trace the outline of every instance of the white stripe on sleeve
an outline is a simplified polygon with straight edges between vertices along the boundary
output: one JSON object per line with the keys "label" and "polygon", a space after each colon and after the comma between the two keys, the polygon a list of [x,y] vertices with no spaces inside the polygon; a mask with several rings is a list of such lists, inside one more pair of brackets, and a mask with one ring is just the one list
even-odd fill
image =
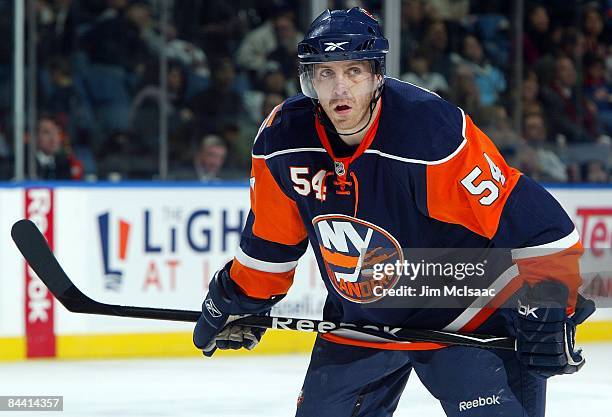
{"label": "white stripe on sleeve", "polygon": [[243,265],[250,268],[260,271],[264,272],[277,273],[282,273],[289,272],[297,266],[297,261],[278,263],[264,261],[251,257],[242,251],[243,250],[239,247],[237,252],[235,256],[238,261]]}

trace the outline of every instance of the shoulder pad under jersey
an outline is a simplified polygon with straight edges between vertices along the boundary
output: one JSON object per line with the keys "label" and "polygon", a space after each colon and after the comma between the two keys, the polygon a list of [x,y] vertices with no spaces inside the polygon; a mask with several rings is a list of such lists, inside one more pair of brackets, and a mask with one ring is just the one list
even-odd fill
{"label": "shoulder pad under jersey", "polygon": [[265,157],[284,150],[300,148],[321,147],[321,145],[316,134],[313,109],[314,105],[309,98],[301,94],[291,97],[275,108],[265,121],[260,128],[253,147],[253,157]]}
{"label": "shoulder pad under jersey", "polygon": [[404,82],[391,78],[387,78],[383,95],[383,112],[379,126],[379,137],[383,139],[375,142],[373,151],[392,156],[401,161],[412,163],[422,163],[427,164],[438,163],[451,158],[465,145],[465,114],[461,109],[443,99],[434,93],[410,83]]}

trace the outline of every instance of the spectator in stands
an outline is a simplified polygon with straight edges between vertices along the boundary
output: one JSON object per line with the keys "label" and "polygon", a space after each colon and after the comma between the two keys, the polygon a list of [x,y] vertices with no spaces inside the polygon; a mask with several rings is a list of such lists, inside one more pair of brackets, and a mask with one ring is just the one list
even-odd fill
{"label": "spectator in stands", "polygon": [[506,16],[510,13],[505,13],[504,7],[494,2],[487,2],[483,4],[477,9],[474,8],[473,1],[470,1],[472,9],[472,15],[461,23],[461,27],[469,32],[477,35],[488,59],[493,66],[500,68],[507,68],[512,46],[511,25],[510,19]]}
{"label": "spectator in stands", "polygon": [[[419,47],[425,35],[427,24],[425,16],[425,8],[423,0],[402,0],[401,13],[402,13],[401,26],[401,56],[402,58],[411,56]],[[402,73],[409,71],[409,64],[406,59],[402,59],[401,66]]]}
{"label": "spectator in stands", "polygon": [[480,94],[475,80],[475,76],[472,68],[463,64],[459,64],[455,70],[451,83],[451,101],[459,106],[479,124],[484,124],[486,115],[480,101]]}
{"label": "spectator in stands", "polygon": [[434,18],[449,21],[453,21],[460,22],[468,16],[470,9],[470,0],[427,0],[428,13]]}
{"label": "spectator in stands", "polygon": [[44,111],[55,115],[67,121],[68,136],[74,139],[78,137],[78,141],[90,144],[89,140],[94,133],[95,127],[92,110],[86,94],[81,83],[74,78],[70,64],[67,59],[61,56],[55,56],[49,60],[47,66],[49,78],[47,83],[41,83],[42,90],[40,106]]}
{"label": "spectator in stands", "polygon": [[577,77],[574,64],[570,58],[561,55],[555,62],[555,78],[552,84],[542,89],[541,94],[547,117],[550,123],[553,136],[563,135],[568,142],[593,142],[598,135],[596,117],[596,109],[594,105],[583,98],[577,106]]}
{"label": "spectator in stands", "polygon": [[[97,154],[97,174],[98,178],[113,180],[126,179],[132,178],[131,174],[135,168],[141,164],[135,160],[134,156],[138,153],[135,147],[135,141],[131,134],[127,132],[115,132],[105,141],[102,147]],[[155,165],[151,162],[151,172]]]}
{"label": "spectator in stands", "polygon": [[516,146],[523,142],[520,136],[512,127],[511,121],[505,108],[499,104],[488,109],[483,127],[483,131],[488,135],[498,148],[503,149]]}
{"label": "spectator in stands", "polygon": [[576,28],[572,27],[568,27],[562,33],[560,44],[560,53],[572,59],[574,63],[580,62],[583,58],[587,51],[587,43],[585,35]]}
{"label": "spectator in stands", "polygon": [[568,183],[580,183],[582,182],[581,173],[580,167],[578,163],[574,162],[571,162],[567,164]]}
{"label": "spectator in stands", "polygon": [[610,182],[610,175],[607,169],[604,161],[598,160],[592,160],[584,162],[580,165],[580,171],[583,182],[592,183],[606,183]]}
{"label": "spectator in stands", "polygon": [[265,73],[262,80],[262,86],[261,91],[265,93],[273,93],[280,94],[285,96],[289,96],[293,95],[297,93],[295,85],[291,85],[293,81],[287,79],[284,73],[278,70],[272,70]]}
{"label": "spectator in stands", "polygon": [[224,175],[222,169],[225,163],[227,156],[227,146],[221,137],[214,135],[205,135],[202,139],[198,150],[194,158],[194,179],[205,182],[220,180]]}
{"label": "spectator in stands", "polygon": [[133,1],[129,3],[125,0],[108,0],[108,7],[98,18],[87,32],[82,36],[82,43],[90,59],[93,63],[109,65],[120,68],[141,73],[144,69],[144,62],[148,60],[149,52],[144,38],[151,24],[151,13],[147,2],[141,1]]}
{"label": "spectator in stands", "polygon": [[281,104],[285,99],[284,95],[272,92],[264,93],[259,92],[264,95],[261,102],[258,107],[259,111],[255,123],[244,123],[240,126],[230,123],[221,132],[222,136],[229,145],[228,152],[227,168],[232,170],[235,173],[241,173],[240,177],[247,177],[250,171],[251,161],[251,148],[262,122],[266,119],[277,105]]}
{"label": "spectator in stands", "polygon": [[523,88],[521,89],[522,105],[522,109],[523,115],[536,114],[543,114],[543,110],[542,105],[539,99],[539,85],[537,77],[534,71],[528,71],[527,74],[523,80]]}
{"label": "spectator in stands", "polygon": [[[211,0],[191,2],[185,2],[190,4],[183,5],[184,0],[181,0],[181,7],[176,8],[186,10],[183,14],[189,15],[192,21],[197,19],[194,25],[196,29],[191,37],[186,39],[194,40],[203,47],[207,54],[212,56],[232,52],[236,50],[238,41],[245,31],[244,23],[237,12],[235,3],[224,0]],[[189,16],[184,16],[182,20],[189,19]]]}
{"label": "spectator in stands", "polygon": [[584,67],[586,76],[584,84],[586,97],[596,105],[598,118],[601,132],[607,135],[612,135],[612,84],[606,80],[605,71],[605,63],[603,59],[589,54],[585,59]]}
{"label": "spectator in stands", "polygon": [[448,36],[446,26],[444,22],[440,20],[431,23],[428,28],[426,34],[423,44],[423,51],[427,54],[428,60],[430,63],[430,71],[442,74],[446,80],[451,79],[451,70],[453,67],[448,50]]}
{"label": "spectator in stands", "polygon": [[252,145],[256,135],[257,130],[250,125],[246,128],[235,123],[228,122],[221,131],[220,135],[227,146],[227,156],[224,168],[225,173],[224,177],[229,178],[248,178],[251,166],[251,155]]}
{"label": "spectator in stands", "polygon": [[78,4],[70,0],[56,0],[49,2],[39,0],[36,2],[37,10],[37,45],[39,62],[43,62],[49,57],[56,55],[68,56],[72,53],[76,37],[76,26],[78,23]]}
{"label": "spectator in stands", "polygon": [[68,180],[73,178],[71,161],[64,150],[62,132],[60,127],[56,121],[48,116],[41,116],[38,121],[37,134],[36,170],[38,178],[49,180]]}
{"label": "spectator in stands", "polygon": [[269,115],[276,106],[282,103],[286,99],[282,95],[275,93],[268,93],[265,97],[263,102],[261,116],[262,121]]}
{"label": "spectator in stands", "polygon": [[69,62],[63,57],[59,56],[55,56],[48,61],[47,67],[49,78],[49,85],[42,89],[47,91],[43,91],[42,106],[45,110],[55,114],[60,113],[67,114],[71,113],[75,104],[79,106],[79,101],[81,101],[76,92]]}
{"label": "spectator in stands", "polygon": [[552,41],[549,34],[550,22],[549,16],[545,7],[541,5],[537,5],[528,10],[526,16],[525,29],[525,33],[523,37],[523,55],[525,60],[525,64],[529,67],[533,66],[540,58],[550,51],[552,45]]}
{"label": "spectator in stands", "polygon": [[81,63],[80,73],[95,115],[95,119],[101,132],[94,146],[97,152],[104,145],[104,141],[115,132],[128,130],[132,88],[143,73],[150,58],[150,51],[147,46],[146,36],[151,30],[152,23],[148,4],[140,0],[134,0],[128,4],[126,0],[108,0],[108,7],[82,36],[81,43],[89,58]]}
{"label": "spectator in stands", "polygon": [[568,57],[573,61],[574,65],[582,61],[586,50],[586,41],[583,34],[573,27],[569,27],[562,30],[560,34],[560,39],[557,47],[552,49],[537,62],[534,68],[542,85],[547,85],[551,84],[556,76],[556,67],[557,59],[562,56]]}
{"label": "spectator in stands", "polygon": [[523,136],[526,142],[535,150],[538,160],[538,164],[540,172],[540,180],[547,181],[566,182],[568,178],[567,173],[567,169],[560,159],[550,147],[550,141],[548,137],[545,122],[542,116],[538,114],[532,114],[525,116],[523,124]]}
{"label": "spectator in stands", "polygon": [[473,35],[464,36],[461,57],[453,55],[454,60],[457,62],[461,61],[472,69],[475,76],[475,81],[478,87],[480,96],[480,101],[483,106],[490,106],[498,102],[500,95],[506,90],[506,81],[502,72],[487,61],[483,50],[479,40]]}
{"label": "spectator in stands", "polygon": [[39,0],[35,2],[37,35],[36,43],[37,49],[37,57],[39,61],[44,61],[47,56],[47,51],[52,44],[51,37],[53,30],[55,17],[52,5],[49,1],[43,0]]}
{"label": "spectator in stands", "polygon": [[153,25],[147,23],[143,25],[143,30],[141,36],[147,45],[150,57],[159,67],[159,60],[162,53],[162,48],[165,49],[167,59],[180,62],[184,67],[193,77],[197,77],[199,83],[206,83],[210,75],[207,56],[202,48],[194,43],[186,40],[178,38],[178,30],[171,22],[166,25],[165,41],[160,27],[153,27]]}
{"label": "spectator in stands", "polygon": [[[210,76],[210,70],[207,56],[201,48],[190,42],[180,39],[169,39],[166,45],[166,54],[168,59],[171,60],[180,62],[191,76],[195,82],[196,78],[198,83],[201,84],[207,83]],[[194,91],[197,91],[198,87],[197,85],[193,87]]]}
{"label": "spectator in stands", "polygon": [[[128,179],[149,180],[156,177],[159,178],[159,155],[154,155],[143,153],[142,150],[137,148],[133,135],[127,131],[119,131],[112,134],[105,143],[103,148],[98,155],[98,176],[112,181],[124,179]],[[175,163],[170,158],[170,164]]]}
{"label": "spectator in stands", "polygon": [[449,87],[446,79],[441,74],[429,71],[429,63],[425,54],[421,51],[416,51],[409,59],[409,65],[410,71],[402,75],[400,78],[405,81],[409,82],[418,86],[437,93],[442,96],[447,96]]}
{"label": "spectator in stands", "polygon": [[262,110],[266,96],[272,94],[287,97],[295,94],[292,83],[287,81],[283,73],[277,70],[273,70],[266,73],[257,89],[247,91],[243,96],[245,107],[249,114],[250,121],[257,130],[261,122],[267,116],[267,112],[262,118]]}
{"label": "spectator in stands", "polygon": [[[130,124],[131,130],[141,150],[150,153],[157,153],[159,146],[159,123],[160,115],[159,104],[162,97],[162,91],[159,84],[158,62],[153,62],[148,67],[145,85],[134,98],[130,114]],[[182,65],[175,61],[168,62],[166,103],[168,114],[167,120],[169,136],[173,136],[174,132],[190,121],[189,117],[182,111],[187,108],[185,95],[186,87],[186,73]]]}
{"label": "spectator in stands", "polygon": [[602,16],[600,12],[596,6],[590,5],[585,8],[583,19],[583,32],[585,36],[586,48],[586,52],[600,58],[604,58],[606,53],[605,51],[607,43],[609,44],[610,39],[606,39],[604,35],[604,24]]}
{"label": "spectator in stands", "polygon": [[274,26],[276,38],[277,47],[269,53],[266,59],[267,63],[266,69],[280,70],[288,80],[298,81],[298,74],[297,70],[298,66],[297,50],[295,41],[296,37],[297,29],[293,20],[288,18],[277,19]]}
{"label": "spectator in stands", "polygon": [[268,59],[269,55],[280,47],[295,54],[296,45],[302,40],[303,34],[296,29],[294,19],[294,14],[292,10],[286,7],[280,7],[274,11],[270,19],[257,28],[246,34],[238,49],[236,57],[237,64],[242,68],[250,72],[253,78],[261,74],[268,69]]}
{"label": "spectator in stands", "polygon": [[245,117],[242,96],[233,87],[236,76],[236,71],[232,60],[228,57],[220,57],[212,65],[211,82],[208,88],[190,99],[188,103],[188,107],[197,123],[198,136],[210,132],[218,132],[227,121],[240,121]]}
{"label": "spectator in stands", "polygon": [[[514,132],[505,109],[499,103],[504,89],[488,78],[486,58],[496,63],[478,23],[482,13],[505,13],[511,4],[500,0],[435,0],[402,0],[402,78],[451,98],[476,120],[498,145],[512,151],[527,172],[545,181],[562,181],[562,164],[549,147],[559,136],[570,142],[590,142],[612,132],[612,120],[610,75],[606,78],[606,61],[612,69],[612,51],[603,11],[590,3],[582,9],[548,0],[529,8],[525,19],[524,54],[527,71],[522,87],[523,137]],[[73,140],[75,154],[84,162],[83,142],[92,144],[102,173],[117,173],[126,178],[144,178],[157,171],[157,131],[159,89],[156,72],[149,82],[145,63],[157,63],[161,37],[152,16],[151,0],[97,0],[85,3],[68,0],[37,0],[39,64],[47,70],[40,73],[39,110],[54,115],[51,123]],[[295,5],[276,7],[269,13],[269,5],[284,1],[242,2],[240,7],[221,0],[187,0],[175,3],[173,14],[177,20],[170,24],[166,51],[169,58],[170,159],[188,169],[192,178],[196,178],[193,155],[201,138],[212,133],[220,136],[225,148],[223,178],[249,174],[250,148],[260,124],[278,102],[300,90],[296,81],[295,46],[302,37],[296,27]],[[12,45],[5,42],[0,48],[0,123],[10,132],[5,122],[10,116]],[[566,168],[578,181],[581,175],[600,181],[607,168],[596,162],[580,165],[589,156]],[[11,8],[0,4],[0,29],[8,40],[12,35]],[[11,163],[10,134],[7,141],[0,142],[0,164]],[[235,54],[241,70],[246,69],[251,77],[245,88],[239,81],[247,78],[228,56]],[[461,65],[451,63],[451,50],[462,51]],[[363,7],[380,6],[380,0],[356,0]],[[146,152],[136,146],[143,136],[151,148]],[[335,6],[350,7],[355,0],[335,0]],[[75,45],[85,49],[90,59],[81,59]],[[255,28],[240,42],[248,23]],[[436,73],[453,89],[447,93]],[[119,161],[116,165],[99,164],[108,160]],[[466,17],[468,2],[474,15]],[[464,37],[466,31],[480,35]],[[73,154],[63,149],[64,156]]]}
{"label": "spectator in stands", "polygon": [[511,159],[512,165],[518,169],[524,174],[536,180],[541,179],[541,170],[539,164],[539,159],[535,150],[526,144],[517,146],[515,155]]}

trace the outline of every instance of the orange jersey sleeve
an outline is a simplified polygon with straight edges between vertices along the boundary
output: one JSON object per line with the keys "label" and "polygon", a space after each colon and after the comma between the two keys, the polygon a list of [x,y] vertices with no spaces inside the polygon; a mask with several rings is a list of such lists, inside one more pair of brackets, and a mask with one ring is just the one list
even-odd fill
{"label": "orange jersey sleeve", "polygon": [[581,283],[579,260],[583,251],[574,225],[557,201],[542,187],[507,164],[493,143],[473,122],[466,114],[462,133],[464,140],[455,154],[440,163],[428,165],[426,169],[427,209],[430,217],[444,222],[462,225],[474,233],[490,239],[495,247],[512,249],[514,261],[518,265],[520,283],[526,282],[533,286],[540,280],[554,279],[564,283],[571,289],[567,307],[573,310],[578,288]]}
{"label": "orange jersey sleeve", "polygon": [[[240,247],[233,261],[230,273],[232,279],[246,295],[254,298],[267,299],[273,296],[286,294],[293,282],[297,261],[305,252],[307,245],[307,233],[296,204],[281,188],[267,165],[265,155],[253,156],[250,184],[250,197],[251,209],[241,239]],[[262,131],[271,125],[280,106],[277,106],[262,126]]]}
{"label": "orange jersey sleeve", "polygon": [[286,195],[280,188],[266,164],[265,159],[261,158],[253,158],[252,166],[250,200],[255,219],[253,227],[253,233],[263,239],[282,244],[291,245],[297,244],[306,238],[306,231],[298,211],[296,203]]}
{"label": "orange jersey sleeve", "polygon": [[462,225],[480,235],[491,238],[495,235],[504,206],[521,174],[516,169],[509,167],[492,142],[472,121],[470,117],[465,115],[464,140],[458,153],[448,160],[444,162],[427,166],[427,206],[430,217],[441,221]]}

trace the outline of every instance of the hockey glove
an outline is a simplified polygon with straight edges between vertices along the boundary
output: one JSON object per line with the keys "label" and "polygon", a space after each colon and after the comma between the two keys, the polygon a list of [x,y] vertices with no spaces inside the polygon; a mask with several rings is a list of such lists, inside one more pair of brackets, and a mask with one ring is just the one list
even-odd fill
{"label": "hockey glove", "polygon": [[193,341],[196,347],[202,350],[204,355],[208,357],[212,356],[216,349],[236,349],[244,348],[251,350],[258,344],[266,329],[235,325],[230,323],[246,315],[259,314],[268,315],[272,306],[284,296],[276,297],[270,300],[253,299],[243,294],[229,276],[231,262],[215,274],[209,286],[209,291],[202,305],[202,313],[196,324],[193,335]]}
{"label": "hockey glove", "polygon": [[568,317],[566,313],[566,308],[568,296],[568,288],[560,283],[552,281],[545,281],[529,288],[519,297],[517,310],[514,311],[513,318],[517,341],[517,351],[521,362],[531,372],[542,378],[547,378],[554,375],[569,374],[576,372],[584,365],[585,360],[582,355],[582,349],[575,349],[575,340],[576,326],[586,320],[595,310],[594,302],[579,295],[574,314]]}

